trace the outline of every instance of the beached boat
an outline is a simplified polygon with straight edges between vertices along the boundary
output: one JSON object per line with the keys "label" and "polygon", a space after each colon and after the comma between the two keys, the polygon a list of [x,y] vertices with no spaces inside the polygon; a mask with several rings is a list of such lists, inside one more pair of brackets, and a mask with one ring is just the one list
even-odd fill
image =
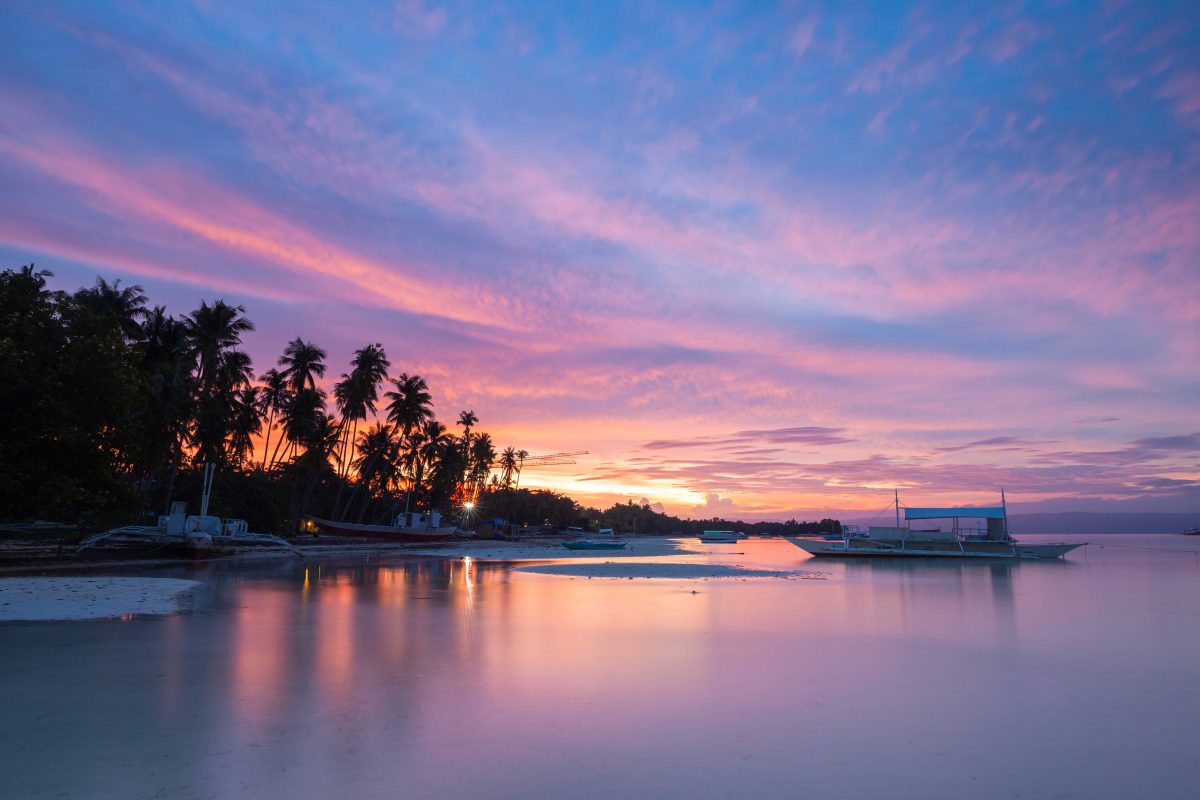
{"label": "beached boat", "polygon": [[625,549],[628,543],[622,540],[610,539],[612,540],[596,539],[581,539],[583,540],[565,541],[561,544],[566,548],[572,550],[616,550]]}
{"label": "beached boat", "polygon": [[736,543],[747,536],[743,533],[732,531],[712,530],[704,531],[696,537],[703,543]]}
{"label": "beached boat", "polygon": [[[902,507],[896,496],[896,525],[892,527],[870,527],[867,532],[848,532],[836,540],[821,540],[787,537],[789,542],[814,556],[831,557],[899,557],[997,559],[1038,559],[1059,558],[1085,543],[1022,544],[1010,536],[1008,531],[1006,505],[1002,492],[1002,505],[997,507],[918,508]],[[950,530],[911,527],[914,520],[927,524],[936,520],[947,520],[951,522]],[[963,519],[985,522],[984,527],[967,527],[962,524]],[[901,526],[900,513],[903,508],[905,525]]]}
{"label": "beached boat", "polygon": [[358,538],[372,538],[406,542],[434,542],[448,540],[461,534],[457,526],[445,526],[441,524],[441,516],[438,511],[427,515],[410,512],[396,516],[393,525],[374,525],[340,522],[310,516],[306,519],[323,532],[334,536]]}

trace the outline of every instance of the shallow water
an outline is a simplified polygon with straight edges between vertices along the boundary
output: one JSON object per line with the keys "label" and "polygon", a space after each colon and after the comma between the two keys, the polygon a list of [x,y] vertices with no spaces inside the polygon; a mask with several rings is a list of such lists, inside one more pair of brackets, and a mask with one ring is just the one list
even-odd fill
{"label": "shallow water", "polygon": [[0,624],[0,797],[330,798],[706,798],[740,796],[847,798],[1191,798],[1200,777],[1200,541],[1174,536],[1097,536],[1063,562],[982,563],[814,560],[782,540],[703,546],[690,561],[826,573],[821,579],[733,578],[702,580],[589,578],[514,572],[511,564],[437,559],[222,565],[155,572],[202,581],[189,612],[155,619]]}

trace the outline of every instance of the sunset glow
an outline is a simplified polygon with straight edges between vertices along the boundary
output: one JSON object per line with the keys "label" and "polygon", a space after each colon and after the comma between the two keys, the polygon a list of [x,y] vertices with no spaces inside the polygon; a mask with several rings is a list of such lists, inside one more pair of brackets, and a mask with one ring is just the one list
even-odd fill
{"label": "sunset glow", "polygon": [[[202,297],[243,304],[258,328],[244,340],[261,372],[296,335],[328,349],[331,385],[358,347],[383,342],[394,369],[424,375],[444,423],[471,408],[497,444],[540,453],[588,451],[572,465],[525,469],[520,486],[553,488],[591,505],[644,500],[678,516],[777,519],[873,514],[898,490],[925,505],[997,501],[1002,485],[1017,510],[1185,511],[1200,505],[1200,23],[1165,4],[1071,4],[1071,13],[930,3],[908,10],[783,3],[700,11],[688,3],[534,4],[342,3],[258,10],[221,1],[156,5],[6,3],[0,14],[7,40],[0,72],[0,249],[6,269],[32,262],[54,272],[53,288],[76,289],[101,275],[136,283],[178,315]],[[319,668],[337,674],[353,647],[335,639]],[[234,664],[238,680],[258,681],[276,665],[261,660]]]}

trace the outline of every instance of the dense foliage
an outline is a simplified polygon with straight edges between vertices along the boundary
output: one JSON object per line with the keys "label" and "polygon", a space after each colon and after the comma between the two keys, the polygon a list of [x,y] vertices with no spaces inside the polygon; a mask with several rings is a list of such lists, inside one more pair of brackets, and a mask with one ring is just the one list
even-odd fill
{"label": "dense foliage", "polygon": [[274,367],[256,376],[241,337],[255,328],[242,306],[203,302],[187,316],[173,317],[162,307],[149,308],[141,287],[97,280],[94,286],[71,293],[47,289],[47,273],[31,266],[0,272],[0,520],[44,519],[98,526],[139,514],[152,517],[166,510],[173,499],[197,499],[204,465],[217,465],[210,514],[247,519],[253,531],[284,532],[295,530],[302,513],[358,522],[383,522],[404,509],[468,510],[471,518],[502,517],[520,524],[611,528],[634,533],[696,532],[710,527],[738,527],[749,532],[801,532],[801,526],[833,530],[837,522],[741,525],[718,520],[687,521],[629,503],[598,512],[555,492],[517,488],[527,452],[509,446],[499,453],[473,411],[461,411],[452,430],[435,418],[427,383],[418,374],[389,375],[392,364],[379,342],[359,348],[329,395],[320,387],[327,370],[325,350],[298,337],[289,342]]}

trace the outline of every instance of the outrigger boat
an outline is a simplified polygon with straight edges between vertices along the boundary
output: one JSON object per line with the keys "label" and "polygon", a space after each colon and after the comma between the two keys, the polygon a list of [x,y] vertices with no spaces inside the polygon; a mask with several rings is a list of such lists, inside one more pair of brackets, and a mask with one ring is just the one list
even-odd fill
{"label": "outrigger boat", "polygon": [[[787,537],[789,542],[814,556],[833,557],[923,557],[990,559],[1039,559],[1062,558],[1068,552],[1087,543],[1021,544],[1008,533],[1006,504],[1002,490],[1002,504],[998,507],[919,508],[903,507],[905,526],[900,525],[900,502],[896,494],[896,527],[870,527],[867,532],[848,531],[837,540],[816,540]],[[911,528],[912,521],[949,520],[953,522],[949,531]],[[964,528],[959,522],[965,519],[986,521],[985,528]]]}
{"label": "outrigger boat", "polygon": [[699,541],[703,543],[736,543],[742,539],[746,538],[745,534],[740,532],[719,530],[707,530],[698,535]]}
{"label": "outrigger boat", "polygon": [[596,538],[587,538],[561,542],[564,547],[571,550],[618,550],[627,548],[627,541],[616,539],[613,528],[600,528]]}
{"label": "outrigger boat", "polygon": [[374,525],[340,522],[309,516],[305,519],[323,532],[334,536],[358,538],[373,538],[404,542],[431,542],[446,541],[461,534],[456,526],[445,526],[441,524],[441,514],[435,511],[428,515],[411,512],[401,514],[396,517],[393,525]]}
{"label": "outrigger boat", "polygon": [[199,515],[187,515],[185,502],[171,502],[168,514],[159,516],[155,525],[126,525],[111,529],[84,539],[78,545],[77,551],[87,550],[101,543],[124,545],[154,544],[161,548],[170,547],[180,548],[200,556],[236,550],[241,547],[272,547],[286,549],[301,557],[303,553],[289,541],[274,535],[249,532],[246,520],[222,518],[208,514],[216,465],[211,463],[204,466],[200,510]]}
{"label": "outrigger boat", "polygon": [[581,539],[583,540],[565,541],[561,544],[566,548],[572,550],[616,550],[625,549],[628,543],[621,540],[613,540]]}

